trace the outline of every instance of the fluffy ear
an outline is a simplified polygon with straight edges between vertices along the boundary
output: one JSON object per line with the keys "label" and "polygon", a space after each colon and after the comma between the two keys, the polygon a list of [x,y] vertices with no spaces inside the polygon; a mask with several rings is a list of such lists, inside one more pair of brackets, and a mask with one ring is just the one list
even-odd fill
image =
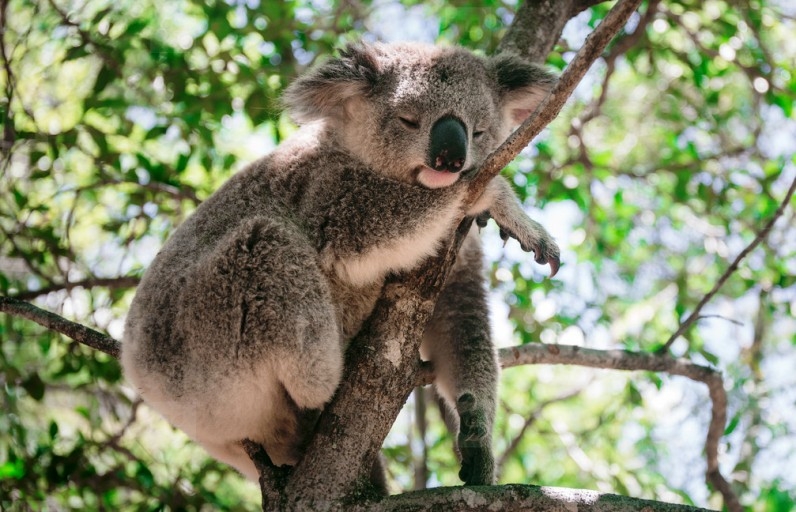
{"label": "fluffy ear", "polygon": [[379,74],[379,63],[371,47],[359,44],[350,44],[340,52],[340,56],[329,60],[300,77],[286,89],[282,100],[294,120],[300,124],[327,117],[345,117],[345,104],[353,98],[365,95],[376,85]]}
{"label": "fluffy ear", "polygon": [[502,53],[489,59],[489,67],[498,85],[502,112],[505,125],[512,128],[516,127],[531,115],[539,104],[556,83],[556,77],[545,70],[540,66],[525,61],[516,55],[508,53]]}

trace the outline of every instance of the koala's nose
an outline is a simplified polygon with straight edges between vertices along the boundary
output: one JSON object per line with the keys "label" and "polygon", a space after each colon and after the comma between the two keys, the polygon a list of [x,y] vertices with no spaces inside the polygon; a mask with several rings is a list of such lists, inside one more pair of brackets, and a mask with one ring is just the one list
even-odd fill
{"label": "koala's nose", "polygon": [[465,125],[459,120],[451,116],[447,116],[438,120],[431,129],[429,159],[430,166],[437,171],[447,171],[453,173],[461,171],[465,163],[467,155],[467,137]]}

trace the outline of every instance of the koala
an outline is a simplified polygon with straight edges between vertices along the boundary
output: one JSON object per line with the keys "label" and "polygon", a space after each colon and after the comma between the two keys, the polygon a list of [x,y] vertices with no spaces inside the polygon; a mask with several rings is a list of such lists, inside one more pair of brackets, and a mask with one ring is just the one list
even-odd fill
{"label": "koala", "polygon": [[[173,233],[142,278],[126,319],[121,360],[126,377],[148,404],[218,458],[255,481],[259,476],[241,445],[247,439],[261,444],[275,465],[294,465],[300,460],[320,410],[331,399],[341,380],[346,347],[373,309],[387,275],[415,268],[436,251],[464,215],[495,219],[504,238],[513,237],[541,263],[549,263],[554,274],[559,264],[559,249],[550,235],[524,213],[510,185],[501,177],[494,178],[475,205],[464,204],[468,184],[485,158],[532,112],[555,81],[552,75],[508,53],[485,59],[461,48],[408,44],[354,44],[297,79],[285,92],[284,102],[300,128],[270,154],[235,174]],[[461,461],[460,477],[467,484],[492,484],[495,479],[491,440],[499,368],[490,336],[481,251],[476,231],[469,233],[424,334],[420,356],[434,364],[436,390],[447,405]]]}

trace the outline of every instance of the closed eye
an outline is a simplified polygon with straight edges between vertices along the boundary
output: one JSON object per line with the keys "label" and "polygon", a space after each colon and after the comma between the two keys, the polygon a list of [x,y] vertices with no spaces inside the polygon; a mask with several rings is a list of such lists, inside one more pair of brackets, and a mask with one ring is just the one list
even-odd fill
{"label": "closed eye", "polygon": [[407,117],[399,117],[399,119],[404,126],[410,129],[411,129],[415,130],[420,128],[420,123],[415,119]]}
{"label": "closed eye", "polygon": [[475,138],[479,138],[484,135],[485,131],[481,130],[482,131],[474,131],[473,133],[473,137]]}

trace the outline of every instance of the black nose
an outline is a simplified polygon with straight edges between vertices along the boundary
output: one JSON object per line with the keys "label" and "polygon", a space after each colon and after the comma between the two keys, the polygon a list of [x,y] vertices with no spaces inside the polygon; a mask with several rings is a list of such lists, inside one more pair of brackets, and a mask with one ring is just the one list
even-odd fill
{"label": "black nose", "polygon": [[431,129],[429,159],[430,166],[434,169],[439,171],[458,172],[462,170],[467,156],[467,141],[466,128],[461,121],[451,116],[447,116],[438,120]]}

